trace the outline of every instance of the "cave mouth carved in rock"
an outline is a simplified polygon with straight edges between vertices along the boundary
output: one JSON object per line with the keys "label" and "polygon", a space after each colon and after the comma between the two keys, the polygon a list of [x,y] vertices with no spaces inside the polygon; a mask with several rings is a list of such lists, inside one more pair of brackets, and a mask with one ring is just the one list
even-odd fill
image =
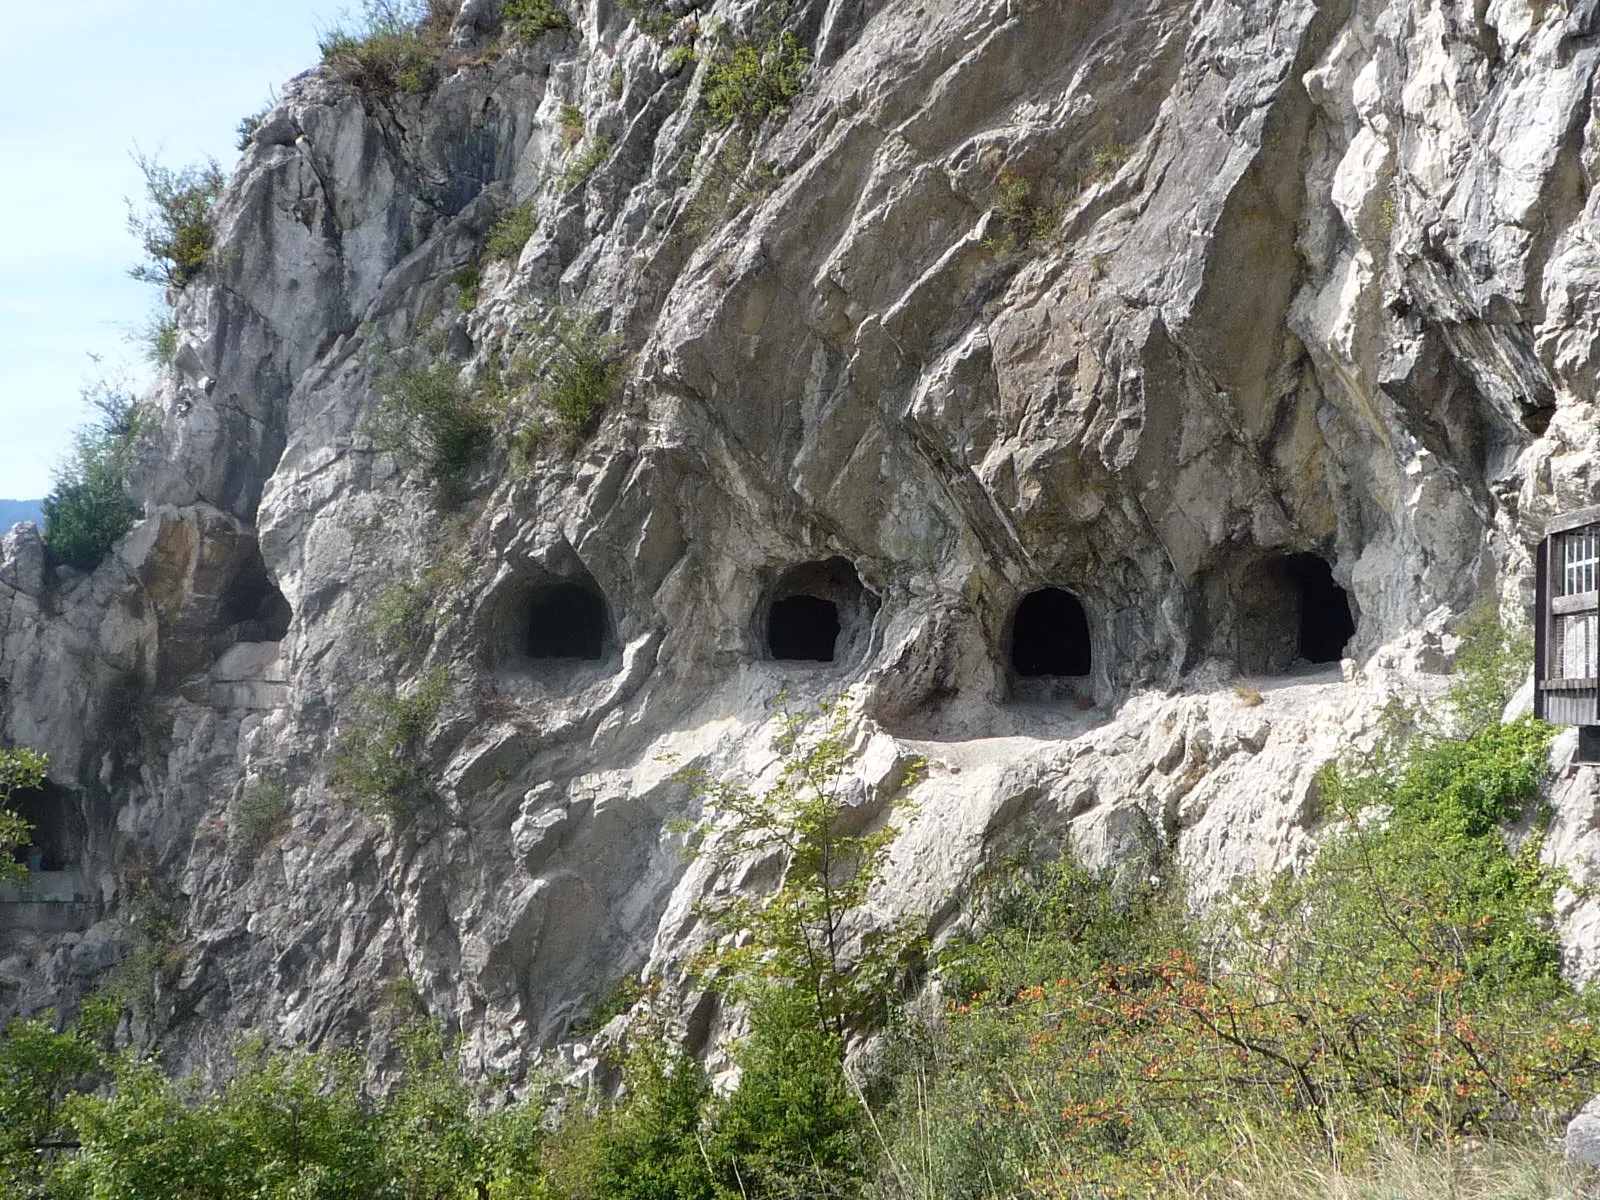
{"label": "cave mouth carved in rock", "polygon": [[1092,673],[1092,648],[1087,614],[1076,596],[1062,588],[1048,587],[1028,593],[1019,604],[1012,620],[1009,638],[1009,656],[1012,670],[1019,678],[1085,678]]}
{"label": "cave mouth carved in rock", "polygon": [[762,639],[772,660],[788,662],[841,663],[853,660],[868,642],[877,599],[863,588],[855,568],[844,558],[834,557],[825,560],[802,564],[781,574],[763,610]]}
{"label": "cave mouth carved in rock", "polygon": [[1276,674],[1289,669],[1296,661],[1320,666],[1340,662],[1356,631],[1357,611],[1345,589],[1336,582],[1330,562],[1313,552],[1274,553],[1242,564],[1235,575],[1232,593],[1212,597],[1212,604],[1223,603],[1233,613],[1232,650],[1239,667],[1245,674]]}
{"label": "cave mouth carved in rock", "polygon": [[1355,623],[1347,593],[1333,578],[1331,565],[1315,554],[1299,553],[1286,556],[1282,561],[1281,570],[1297,593],[1299,615],[1298,656],[1313,664],[1335,663],[1342,659],[1346,647],[1355,634]]}
{"label": "cave mouth carved in rock", "polygon": [[534,589],[528,596],[526,606],[526,655],[531,660],[571,660],[601,662],[614,639],[605,600],[598,588],[588,581],[562,580]]}

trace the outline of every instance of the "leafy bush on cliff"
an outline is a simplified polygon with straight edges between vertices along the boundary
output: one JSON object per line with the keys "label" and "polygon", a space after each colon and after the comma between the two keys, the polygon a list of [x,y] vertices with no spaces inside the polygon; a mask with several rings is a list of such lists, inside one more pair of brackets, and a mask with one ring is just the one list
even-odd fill
{"label": "leafy bush on cliff", "polygon": [[513,381],[520,383],[535,380],[538,398],[549,408],[569,435],[586,433],[600,413],[615,399],[623,374],[624,360],[619,341],[601,332],[593,318],[560,313],[540,353],[520,357],[512,363]]}
{"label": "leafy bush on cliff", "polygon": [[140,154],[135,159],[145,179],[147,205],[141,212],[129,202],[128,227],[142,246],[148,260],[129,271],[135,279],[183,288],[210,264],[214,239],[212,209],[226,181],[214,159],[176,171]]}
{"label": "leafy bush on cliff", "polygon": [[26,881],[27,864],[16,857],[16,851],[29,845],[34,827],[10,807],[12,799],[17,792],[35,790],[45,783],[49,762],[47,757],[25,747],[0,747],[0,882],[20,883]]}
{"label": "leafy bush on cliff", "polygon": [[489,419],[462,384],[458,368],[446,359],[422,367],[395,371],[378,383],[379,398],[363,428],[378,450],[393,453],[403,466],[420,468],[447,503],[459,498],[469,474],[489,447],[492,431]]}
{"label": "leafy bush on cliff", "polygon": [[537,223],[534,217],[531,204],[523,204],[513,208],[498,220],[491,230],[485,246],[485,256],[491,260],[514,260],[519,257],[526,244],[536,231]]}
{"label": "leafy bush on cliff", "polygon": [[397,93],[416,96],[430,91],[438,81],[438,61],[446,49],[455,7],[446,0],[364,0],[361,20],[353,27],[336,26],[318,40],[322,59],[342,80],[379,99],[389,99]]}
{"label": "leafy bush on cliff", "polygon": [[803,77],[812,57],[809,50],[789,31],[773,32],[759,38],[743,38],[724,35],[716,41],[709,57],[701,100],[711,124],[721,127],[737,124],[754,129],[770,115],[786,111],[803,88]]}
{"label": "leafy bush on cliff", "polygon": [[432,725],[452,694],[453,684],[447,672],[436,667],[407,692],[368,686],[357,692],[354,712],[338,738],[330,779],[335,790],[349,802],[402,826],[435,803],[438,793],[425,769],[422,748]]}
{"label": "leafy bush on cliff", "polygon": [[506,31],[514,40],[524,43],[531,43],[547,32],[571,27],[571,22],[565,11],[551,0],[504,0],[502,13]]}
{"label": "leafy bush on cliff", "polygon": [[42,503],[45,519],[43,541],[54,561],[83,570],[92,570],[109,554],[112,547],[131,527],[140,512],[128,493],[128,479],[139,441],[152,421],[129,393],[103,383],[84,395],[99,414],[98,419],[76,432],[74,448],[55,473],[55,486]]}

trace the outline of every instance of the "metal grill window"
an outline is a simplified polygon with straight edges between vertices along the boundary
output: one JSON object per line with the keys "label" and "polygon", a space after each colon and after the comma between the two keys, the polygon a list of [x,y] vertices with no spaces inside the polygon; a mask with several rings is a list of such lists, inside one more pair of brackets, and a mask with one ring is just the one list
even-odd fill
{"label": "metal grill window", "polygon": [[1600,572],[1600,533],[1592,528],[1570,534],[1563,538],[1563,596],[1570,596],[1594,592],[1597,588],[1597,576]]}
{"label": "metal grill window", "polygon": [[1555,623],[1554,677],[1565,679],[1591,679],[1597,676],[1597,653],[1600,643],[1597,639],[1597,614],[1593,611],[1560,616]]}

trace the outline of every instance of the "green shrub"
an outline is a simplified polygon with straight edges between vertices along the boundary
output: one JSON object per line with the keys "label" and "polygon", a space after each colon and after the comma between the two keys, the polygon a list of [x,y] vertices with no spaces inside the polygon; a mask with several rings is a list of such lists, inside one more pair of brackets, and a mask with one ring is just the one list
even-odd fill
{"label": "green shrub", "polygon": [[1131,148],[1113,138],[1093,149],[1091,153],[1082,180],[1084,186],[1111,177],[1131,155]]}
{"label": "green shrub", "polygon": [[1480,602],[1465,615],[1457,632],[1461,639],[1456,665],[1456,674],[1448,696],[1448,704],[1461,732],[1471,733],[1499,721],[1508,703],[1527,674],[1533,651],[1531,637],[1524,633],[1514,633],[1504,628],[1492,603]]}
{"label": "green shrub", "polygon": [[392,652],[403,653],[415,650],[431,635],[429,613],[434,598],[424,581],[401,581],[388,586],[379,595],[367,620],[367,627],[380,648]]}
{"label": "green shrub", "polygon": [[145,181],[146,207],[141,211],[129,202],[128,228],[140,242],[148,261],[129,269],[135,279],[183,288],[210,264],[214,238],[212,210],[226,182],[215,160],[174,171],[141,154],[135,157]]}
{"label": "green shrub", "polygon": [[712,125],[723,127],[738,123],[753,130],[770,115],[786,111],[803,88],[803,77],[812,55],[791,32],[769,33],[762,41],[721,38],[709,57],[701,100]]}
{"label": "green shrub", "polygon": [[659,42],[665,40],[672,32],[676,22],[664,0],[620,0],[620,6],[639,26],[647,36]]}
{"label": "green shrub", "polygon": [[282,780],[268,777],[256,777],[247,781],[228,809],[228,842],[230,854],[235,862],[244,863],[255,859],[271,840],[283,831],[290,808],[289,790]]}
{"label": "green shrub", "polygon": [[439,795],[422,762],[423,746],[435,720],[455,691],[448,672],[437,667],[422,678],[408,694],[367,687],[357,692],[355,713],[338,739],[330,779],[335,790],[347,801],[403,827],[436,803]]}
{"label": "green shrub", "polygon": [[1002,171],[995,181],[995,199],[993,209],[1001,224],[998,249],[1005,253],[1020,251],[1049,236],[1058,220],[1056,209],[1039,195],[1039,189],[1028,180],[1009,171]]}
{"label": "green shrub", "polygon": [[569,28],[571,23],[566,13],[552,0],[504,0],[503,15],[506,30],[515,41],[531,44],[546,32]]}
{"label": "green shrub", "polygon": [[272,110],[271,104],[241,118],[236,128],[236,149],[242,153],[247,149]]}
{"label": "green shrub", "polygon": [[480,270],[477,264],[473,263],[462,267],[455,271],[452,277],[452,281],[457,290],[457,306],[463,312],[470,313],[476,308],[479,294]]}
{"label": "green shrub", "polygon": [[[702,818],[691,829],[691,849],[719,868],[778,854],[786,864],[779,884],[764,895],[735,894],[703,904],[698,915],[725,933],[741,935],[718,944],[697,963],[711,983],[738,996],[764,996],[771,983],[781,981],[810,1003],[818,1030],[841,1043],[848,1031],[869,1027],[888,1003],[908,966],[921,954],[922,937],[914,921],[888,926],[851,948],[843,934],[848,914],[863,906],[899,830],[888,823],[866,832],[852,831],[846,800],[850,764],[846,710],[837,700],[820,704],[815,728],[807,714],[785,713],[773,744],[784,765],[772,787],[756,796],[737,780],[714,780],[695,770],[681,773],[702,803]],[[898,784],[902,791],[913,785],[923,767],[910,764]]]}
{"label": "green shrub", "polygon": [[625,1075],[627,1098],[599,1116],[582,1133],[588,1144],[577,1157],[584,1168],[579,1179],[569,1179],[567,1188],[611,1200],[655,1200],[664,1196],[679,1200],[712,1200],[714,1193],[700,1134],[711,1090],[698,1064],[685,1055],[670,1053],[660,1044],[645,1047],[630,1060]]}
{"label": "green shrub", "polygon": [[585,119],[581,109],[571,103],[561,105],[559,112],[559,120],[564,140],[569,146],[577,144],[582,138],[585,127]]}
{"label": "green shrub", "polygon": [[398,93],[417,96],[432,90],[439,78],[438,62],[446,49],[454,10],[448,0],[364,0],[362,21],[353,28],[336,26],[318,40],[322,59],[340,77],[363,92],[378,98],[388,98]]}
{"label": "green shrub", "polygon": [[706,1147],[722,1196],[840,1198],[859,1196],[872,1162],[867,1112],[844,1074],[842,1045],[837,1035],[820,1028],[812,999],[802,990],[778,986],[761,991],[752,1004],[750,1033],[735,1055],[741,1071],[739,1085],[715,1110],[713,1130]]}
{"label": "green shrub", "polygon": [[583,433],[616,395],[625,364],[617,340],[600,333],[591,320],[563,315],[558,318],[542,355],[525,363],[516,364],[519,374],[532,373],[542,381],[539,390],[540,397],[570,434]]}
{"label": "green shrub", "polygon": [[55,473],[55,485],[42,503],[45,521],[43,541],[54,562],[90,571],[108,555],[116,542],[131,528],[140,511],[126,490],[138,445],[152,421],[131,395],[105,383],[85,393],[85,398],[100,414],[98,419],[76,433],[73,451]]}
{"label": "green shrub", "polygon": [[18,883],[25,880],[27,873],[26,863],[15,859],[15,851],[29,845],[34,827],[9,807],[16,792],[38,790],[45,783],[49,763],[47,757],[25,747],[0,747],[0,882]]}
{"label": "green shrub", "polygon": [[175,318],[169,314],[153,314],[138,334],[138,340],[142,342],[146,359],[155,367],[166,367],[171,365],[177,353],[178,326]]}
{"label": "green shrub", "polygon": [[514,260],[519,257],[526,244],[537,230],[537,223],[534,217],[531,204],[523,204],[510,209],[492,228],[485,246],[485,255],[492,260]]}
{"label": "green shrub", "polygon": [[562,185],[564,190],[569,190],[582,184],[599,166],[605,162],[611,151],[611,139],[606,136],[598,136],[587,139],[575,153],[569,162],[563,175]]}
{"label": "green shrub", "polygon": [[379,398],[364,428],[378,450],[393,453],[403,466],[420,468],[445,500],[456,499],[490,444],[491,428],[489,420],[463,388],[458,369],[447,360],[422,367],[394,372],[378,383]]}
{"label": "green shrub", "polygon": [[722,145],[702,159],[697,169],[686,228],[692,235],[703,235],[755,202],[773,188],[776,178],[771,162],[754,162],[749,137],[736,132],[726,138]]}
{"label": "green shrub", "polygon": [[0,1034],[0,1194],[9,1197],[48,1197],[54,1194],[51,1185],[60,1162],[60,1151],[73,1141],[63,1106],[101,1067],[102,1055],[95,1039],[77,1030],[56,1031],[53,1013],[47,1012],[41,1020],[12,1019]]}

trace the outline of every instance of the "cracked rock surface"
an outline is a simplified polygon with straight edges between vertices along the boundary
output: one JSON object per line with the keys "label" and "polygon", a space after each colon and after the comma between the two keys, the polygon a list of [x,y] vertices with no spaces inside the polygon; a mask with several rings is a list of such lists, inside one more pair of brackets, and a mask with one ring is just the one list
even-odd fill
{"label": "cracked rock surface", "polygon": [[[1174,851],[1201,903],[1245,873],[1294,865],[1313,845],[1318,766],[1369,736],[1388,697],[1436,698],[1453,651],[1452,621],[1483,595],[1518,621],[1532,603],[1531,552],[1549,515],[1599,500],[1600,230],[1591,183],[1600,164],[1594,97],[1600,5],[1432,0],[794,0],[786,23],[814,56],[796,102],[755,129],[715,127],[702,104],[713,23],[752,31],[763,14],[728,0],[651,25],[599,0],[529,48],[498,43],[497,4],[467,0],[440,83],[425,96],[365,96],[323,67],[294,79],[253,138],[218,206],[215,265],[177,297],[179,351],[149,399],[163,414],[137,480],[144,519],[92,575],[51,570],[29,525],[0,542],[0,657],[6,737],[42,749],[81,829],[81,865],[105,920],[84,932],[0,934],[0,1004],[21,1011],[70,995],[113,957],[122,913],[151,880],[184,900],[179,956],[155,1031],[174,1065],[206,1065],[241,1028],[284,1042],[361,1037],[398,979],[463,1033],[474,1063],[518,1074],[642,968],[677,979],[702,930],[693,903],[715,885],[668,824],[694,814],[678,769],[770,779],[777,714],[844,693],[858,756],[850,794],[872,819],[913,757],[928,761],[868,920],[912,912],[936,934],[955,921],[978,866],[999,847],[1068,840],[1095,861],[1128,861],[1154,837]],[[537,395],[516,383],[515,363],[571,314],[585,314],[626,353],[620,394],[588,429],[497,444],[452,506],[370,438],[377,389],[399,360],[452,362],[474,394],[501,396],[500,436],[538,421]],[[350,803],[329,782],[337,747],[375,688],[408,693],[437,669],[450,687],[417,752],[440,803],[404,827]],[[1050,586],[1082,602],[1093,664],[1087,677],[1041,682],[1012,670],[1017,603]],[[524,652],[529,606],[565,580],[604,600],[600,658],[556,663]],[[843,613],[835,662],[774,661],[768,611],[802,567]],[[1320,559],[1356,623],[1342,663],[1306,664],[1295,565]],[[1600,873],[1591,780],[1561,775],[1551,849],[1584,882]],[[251,855],[230,847],[230,812],[263,779],[284,790],[288,812]],[[498,221],[526,203],[538,227],[515,261],[482,261],[473,305],[459,283]],[[1564,924],[1573,971],[1600,972],[1600,919],[1574,893]],[[375,615],[399,584],[422,596],[398,645]]]}

